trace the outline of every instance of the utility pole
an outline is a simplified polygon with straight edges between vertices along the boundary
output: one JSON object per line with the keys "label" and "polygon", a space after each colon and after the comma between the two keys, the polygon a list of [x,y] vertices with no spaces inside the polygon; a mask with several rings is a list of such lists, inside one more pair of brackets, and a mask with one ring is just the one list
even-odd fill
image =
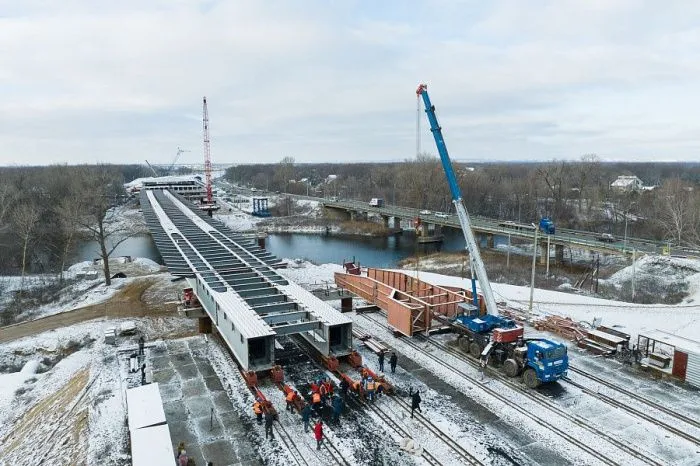
{"label": "utility pole", "polygon": [[549,275],[550,255],[550,241],[551,235],[547,235],[547,245],[546,264],[546,276],[547,280],[549,279]]}
{"label": "utility pole", "polygon": [[512,235],[508,234],[508,239],[507,258],[507,269],[511,268],[510,267],[510,258],[511,240],[511,236]]}
{"label": "utility pole", "polygon": [[635,298],[635,292],[636,270],[636,249],[633,249],[632,258],[632,302],[634,302]]}
{"label": "utility pole", "polygon": [[537,251],[538,227],[533,223],[530,224],[535,228],[534,244],[533,251],[532,267],[531,274],[531,281],[529,303],[527,315],[526,322],[530,323],[533,304],[534,285],[535,279],[535,271]]}

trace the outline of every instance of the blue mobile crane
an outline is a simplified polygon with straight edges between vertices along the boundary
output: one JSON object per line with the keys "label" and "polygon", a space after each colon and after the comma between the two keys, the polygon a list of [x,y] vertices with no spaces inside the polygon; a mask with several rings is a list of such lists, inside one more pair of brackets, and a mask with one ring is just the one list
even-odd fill
{"label": "blue mobile crane", "polygon": [[[542,338],[523,339],[524,329],[516,324],[513,320],[500,316],[497,305],[476,240],[472,231],[470,219],[464,204],[461,193],[438,121],[425,84],[420,84],[416,91],[418,98],[422,97],[426,112],[446,176],[469,254],[472,276],[472,293],[474,305],[464,303],[460,305],[461,313],[453,320],[452,327],[460,336],[460,346],[472,356],[500,368],[510,377],[521,375],[525,384],[534,389],[541,384],[558,380],[566,375],[568,368],[567,347],[561,343]],[[486,315],[480,315],[474,273],[479,283],[486,307]]]}

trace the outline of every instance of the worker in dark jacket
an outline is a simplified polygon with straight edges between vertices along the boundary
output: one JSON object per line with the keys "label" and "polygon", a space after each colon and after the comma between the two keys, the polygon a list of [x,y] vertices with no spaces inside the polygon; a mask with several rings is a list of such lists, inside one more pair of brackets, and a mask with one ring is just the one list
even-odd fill
{"label": "worker in dark jacket", "polygon": [[380,351],[378,355],[378,359],[379,367],[380,372],[384,372],[384,367],[385,355],[383,351]]}
{"label": "worker in dark jacket", "polygon": [[144,335],[141,335],[138,341],[138,354],[140,355],[144,355],[144,352],[145,340],[143,336]]}
{"label": "worker in dark jacket", "polygon": [[345,378],[342,378],[341,382],[340,383],[340,388],[342,395],[344,399],[347,397],[347,393],[349,388],[349,384]]}
{"label": "worker in dark jacket", "polygon": [[311,406],[308,402],[301,411],[301,414],[304,427],[304,432],[308,432],[310,419],[312,410]]}
{"label": "worker in dark jacket", "polygon": [[419,394],[419,390],[415,390],[417,391],[413,393],[411,388],[409,394],[411,397],[411,418],[415,417],[414,416],[414,411],[416,410],[420,412],[422,415],[422,411],[420,407],[421,398]]}
{"label": "worker in dark jacket", "polygon": [[397,357],[395,352],[392,352],[391,356],[389,361],[392,374],[393,373],[395,373],[395,371],[397,363]]}
{"label": "worker in dark jacket", "polygon": [[337,395],[336,394],[333,398],[332,404],[333,410],[333,417],[332,415],[333,422],[338,423],[339,421],[340,413],[341,415],[344,405],[344,403],[341,397]]}
{"label": "worker in dark jacket", "polygon": [[265,413],[265,426],[266,440],[268,437],[274,441],[273,424],[278,415],[271,410],[267,410]]}

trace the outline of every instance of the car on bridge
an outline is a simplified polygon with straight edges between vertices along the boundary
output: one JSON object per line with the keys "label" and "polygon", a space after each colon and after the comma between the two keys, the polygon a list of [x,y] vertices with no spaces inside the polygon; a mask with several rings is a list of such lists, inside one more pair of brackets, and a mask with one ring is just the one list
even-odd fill
{"label": "car on bridge", "polygon": [[431,211],[427,210],[421,210],[420,213],[422,215],[430,215],[431,213]]}
{"label": "car on bridge", "polygon": [[449,218],[449,215],[446,213],[440,212],[436,212],[434,215],[439,218],[443,218],[444,219]]}
{"label": "car on bridge", "polygon": [[611,243],[616,241],[615,237],[612,234],[608,233],[603,233],[598,235],[597,235],[596,239],[599,241],[603,242],[607,242]]}

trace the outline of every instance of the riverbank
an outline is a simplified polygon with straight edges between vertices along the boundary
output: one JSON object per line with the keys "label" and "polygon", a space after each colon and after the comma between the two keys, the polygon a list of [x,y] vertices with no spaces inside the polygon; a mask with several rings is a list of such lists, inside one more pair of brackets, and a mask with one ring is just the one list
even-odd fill
{"label": "riverbank", "polygon": [[344,221],[344,222],[322,218],[311,218],[303,216],[295,216],[291,217],[271,218],[262,220],[255,225],[258,232],[275,233],[283,233],[326,234],[344,236],[361,236],[384,237],[390,235],[390,230],[383,226],[377,223],[368,221]]}

